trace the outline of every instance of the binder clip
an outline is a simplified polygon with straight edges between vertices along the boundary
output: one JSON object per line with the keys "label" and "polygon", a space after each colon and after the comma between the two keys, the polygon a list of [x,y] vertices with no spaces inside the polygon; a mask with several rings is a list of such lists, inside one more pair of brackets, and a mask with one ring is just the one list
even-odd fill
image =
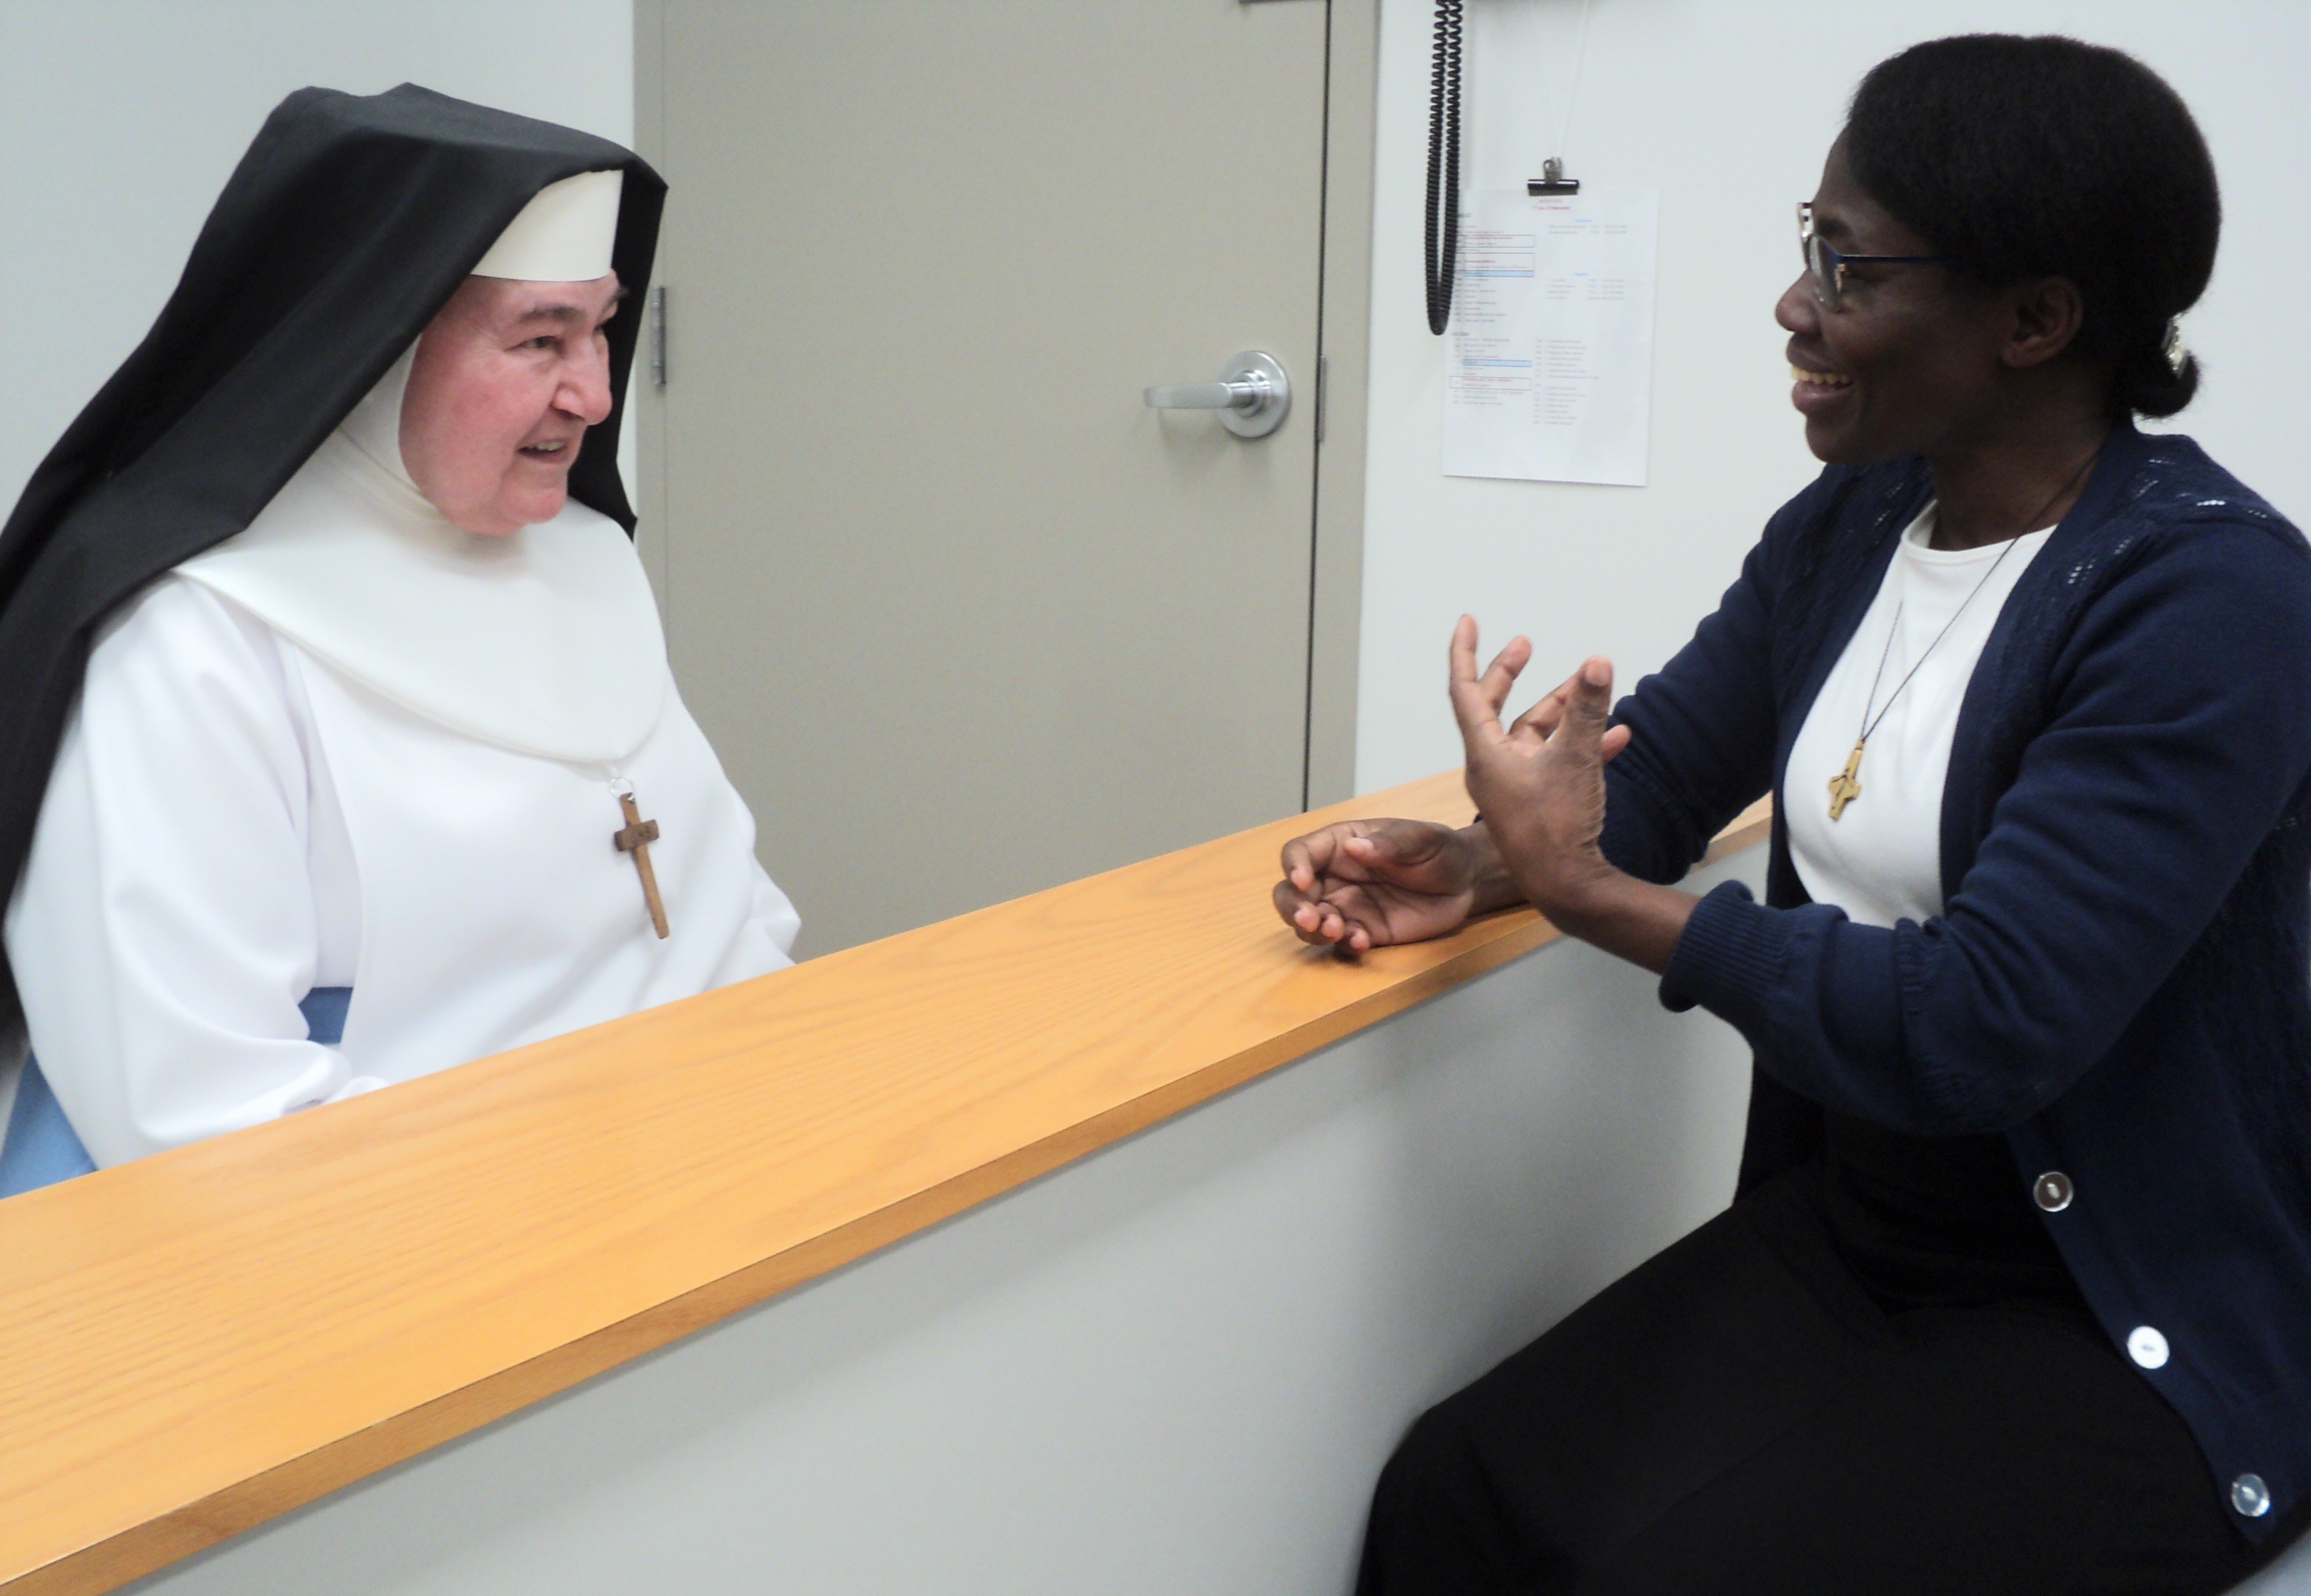
{"label": "binder clip", "polygon": [[1561,158],[1551,156],[1543,161],[1543,177],[1528,180],[1527,188],[1529,196],[1577,195],[1581,186],[1578,179],[1565,178]]}

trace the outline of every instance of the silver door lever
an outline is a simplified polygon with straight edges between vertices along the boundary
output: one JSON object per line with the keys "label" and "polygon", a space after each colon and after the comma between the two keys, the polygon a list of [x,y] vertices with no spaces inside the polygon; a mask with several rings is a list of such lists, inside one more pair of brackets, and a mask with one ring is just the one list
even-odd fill
{"label": "silver door lever", "polygon": [[1279,362],[1262,352],[1248,351],[1234,355],[1215,382],[1151,387],[1143,391],[1147,406],[1162,409],[1207,409],[1219,412],[1222,423],[1241,438],[1263,437],[1279,427],[1289,410],[1291,384]]}

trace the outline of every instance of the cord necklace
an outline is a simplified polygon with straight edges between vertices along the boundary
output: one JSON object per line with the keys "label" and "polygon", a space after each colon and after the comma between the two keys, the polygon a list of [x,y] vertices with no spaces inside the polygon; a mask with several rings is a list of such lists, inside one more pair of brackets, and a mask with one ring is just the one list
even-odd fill
{"label": "cord necklace", "polygon": [[2016,545],[2063,495],[2079,483],[2099,453],[2098,446],[2026,522],[2024,531],[2007,540],[1999,555],[1892,691],[1883,706],[1876,706],[1876,693],[1889,658],[1894,640],[1899,635],[1903,602],[1897,600],[1885,647],[1865,702],[1859,734],[1843,770],[1827,783],[1830,797],[1828,811],[1832,822],[1838,820],[1845,807],[1861,796],[1860,769],[1868,740],[1928,658],[1965,613]]}

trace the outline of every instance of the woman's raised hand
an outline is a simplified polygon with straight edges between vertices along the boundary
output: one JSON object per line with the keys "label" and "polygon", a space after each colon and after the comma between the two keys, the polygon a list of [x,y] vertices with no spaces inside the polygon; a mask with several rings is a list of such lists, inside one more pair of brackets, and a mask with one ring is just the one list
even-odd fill
{"label": "woman's raised hand", "polygon": [[1464,923],[1476,905],[1487,859],[1465,834],[1442,824],[1400,819],[1374,819],[1337,823],[1286,843],[1281,855],[1283,876],[1271,894],[1278,911],[1304,941],[1361,953],[1375,946],[1426,939],[1448,934]]}
{"label": "woman's raised hand", "polygon": [[1279,914],[1304,941],[1353,952],[1449,935],[1475,915],[1528,900],[1548,910],[1568,890],[1612,873],[1598,849],[1606,801],[1602,769],[1629,742],[1627,728],[1607,729],[1611,679],[1609,662],[1594,658],[1504,729],[1500,710],[1531,650],[1524,638],[1513,639],[1481,676],[1475,670],[1476,624],[1465,615],[1455,628],[1450,653],[1450,696],[1465,740],[1467,789],[1485,819],[1466,830],[1400,818],[1338,822],[1286,844],[1272,899]]}
{"label": "woman's raised hand", "polygon": [[1502,705],[1532,651],[1525,638],[1513,638],[1480,676],[1476,669],[1477,624],[1464,615],[1454,628],[1448,656],[1450,698],[1464,739],[1467,787],[1522,895],[1548,912],[1565,894],[1609,868],[1598,847],[1607,804],[1602,768],[1626,746],[1631,734],[1626,727],[1607,729],[1612,677],[1610,662],[1595,657],[1504,728],[1500,719]]}

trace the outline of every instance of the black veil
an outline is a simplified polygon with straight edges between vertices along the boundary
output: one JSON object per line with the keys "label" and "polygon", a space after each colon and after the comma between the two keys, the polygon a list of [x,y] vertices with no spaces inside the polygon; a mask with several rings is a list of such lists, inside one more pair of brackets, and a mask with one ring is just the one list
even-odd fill
{"label": "black veil", "polygon": [[[180,281],[148,336],[91,401],[35,471],[0,534],[0,881],[13,896],[64,728],[83,680],[92,632],[114,607],[179,563],[243,530],[415,338],[527,202],[545,186],[592,170],[626,172],[612,262],[623,283],[638,292],[650,278],[666,186],[633,153],[604,139],[405,85],[374,97],[303,89],[276,107],[227,183],[197,238]],[[569,480],[571,496],[632,530],[635,519],[617,469],[616,443],[641,317],[628,312],[609,323],[613,414],[590,432]],[[0,964],[0,1017],[17,1009],[13,978]]]}

